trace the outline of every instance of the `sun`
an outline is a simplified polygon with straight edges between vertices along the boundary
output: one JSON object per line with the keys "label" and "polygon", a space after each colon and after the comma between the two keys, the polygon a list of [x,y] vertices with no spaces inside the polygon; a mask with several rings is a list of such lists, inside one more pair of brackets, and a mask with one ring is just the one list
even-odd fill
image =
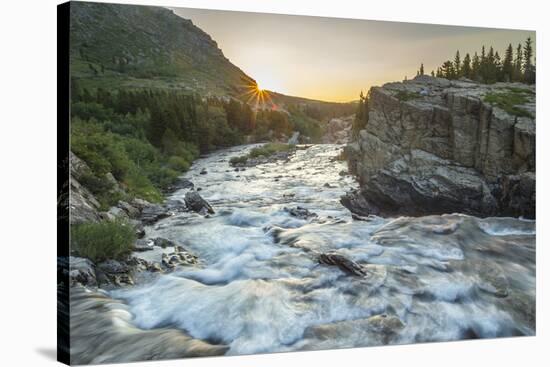
{"label": "sun", "polygon": [[247,99],[247,103],[252,104],[255,110],[263,109],[267,108],[271,109],[275,107],[268,90],[264,89],[254,80],[242,80],[245,82],[242,86],[245,92],[241,95]]}

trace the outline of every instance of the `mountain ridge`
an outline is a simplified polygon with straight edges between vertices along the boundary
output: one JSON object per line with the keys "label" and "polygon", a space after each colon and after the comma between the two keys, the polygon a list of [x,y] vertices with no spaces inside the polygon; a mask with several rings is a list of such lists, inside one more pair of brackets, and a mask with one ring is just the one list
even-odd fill
{"label": "mountain ridge", "polygon": [[[170,8],[142,5],[131,5],[85,2],[71,2],[71,40],[70,53],[73,76],[93,88],[114,86],[131,89],[172,89],[195,93],[205,96],[232,97],[243,100],[247,91],[257,85],[255,80],[227,58],[215,40],[205,31],[193,24],[192,20],[181,17]],[[268,91],[275,103],[293,103],[342,105],[346,102],[332,102],[297,96],[286,95],[275,91]]]}

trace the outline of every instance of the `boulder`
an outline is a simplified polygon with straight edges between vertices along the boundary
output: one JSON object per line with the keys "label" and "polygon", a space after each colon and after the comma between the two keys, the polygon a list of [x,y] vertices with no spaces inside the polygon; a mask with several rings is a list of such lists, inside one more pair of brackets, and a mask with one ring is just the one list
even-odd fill
{"label": "boulder", "polygon": [[75,285],[79,283],[85,286],[97,286],[96,273],[96,268],[92,261],[88,259],[84,258],[70,256],[69,261],[69,282],[71,286]]}
{"label": "boulder", "polygon": [[214,214],[215,212],[211,206],[206,200],[202,198],[198,192],[194,191],[188,191],[185,196],[185,203],[189,209],[194,211],[202,215],[210,214]]}

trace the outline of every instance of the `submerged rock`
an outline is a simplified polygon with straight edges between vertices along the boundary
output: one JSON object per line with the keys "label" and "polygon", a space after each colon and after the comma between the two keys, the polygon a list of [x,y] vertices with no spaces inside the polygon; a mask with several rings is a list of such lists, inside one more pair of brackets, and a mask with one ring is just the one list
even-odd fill
{"label": "submerged rock", "polygon": [[176,245],[174,242],[164,238],[155,238],[152,240],[154,245],[163,248],[172,247],[176,247]]}
{"label": "submerged rock", "polygon": [[337,266],[343,271],[348,274],[356,276],[363,276],[367,275],[366,270],[360,265],[344,256],[338,254],[332,253],[324,253],[319,255],[319,263],[333,266]]}
{"label": "submerged rock", "polygon": [[290,208],[284,207],[284,211],[290,214],[291,216],[306,220],[312,218],[319,216],[317,214],[312,212],[305,208],[298,206],[294,208]]}
{"label": "submerged rock", "polygon": [[214,214],[215,212],[209,203],[197,192],[193,191],[188,191],[185,196],[185,202],[188,208],[198,213],[203,215],[207,214]]}

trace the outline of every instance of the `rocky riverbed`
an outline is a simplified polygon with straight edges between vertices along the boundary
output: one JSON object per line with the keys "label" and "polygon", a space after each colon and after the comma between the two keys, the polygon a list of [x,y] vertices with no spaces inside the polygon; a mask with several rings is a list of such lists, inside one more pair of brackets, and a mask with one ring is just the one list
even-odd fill
{"label": "rocky riverbed", "polygon": [[484,338],[535,334],[535,221],[511,218],[482,218],[452,213],[419,217],[354,215],[340,203],[340,197],[358,186],[354,177],[346,174],[346,163],[335,159],[342,151],[343,145],[324,144],[298,149],[289,159],[268,161],[236,171],[229,163],[230,158],[248,153],[253,146],[243,146],[217,152],[196,161],[164,205],[136,208],[145,228],[129,263],[90,264],[83,259],[72,259],[71,316],[71,348],[73,363],[97,363],[217,355],[229,355]]}

